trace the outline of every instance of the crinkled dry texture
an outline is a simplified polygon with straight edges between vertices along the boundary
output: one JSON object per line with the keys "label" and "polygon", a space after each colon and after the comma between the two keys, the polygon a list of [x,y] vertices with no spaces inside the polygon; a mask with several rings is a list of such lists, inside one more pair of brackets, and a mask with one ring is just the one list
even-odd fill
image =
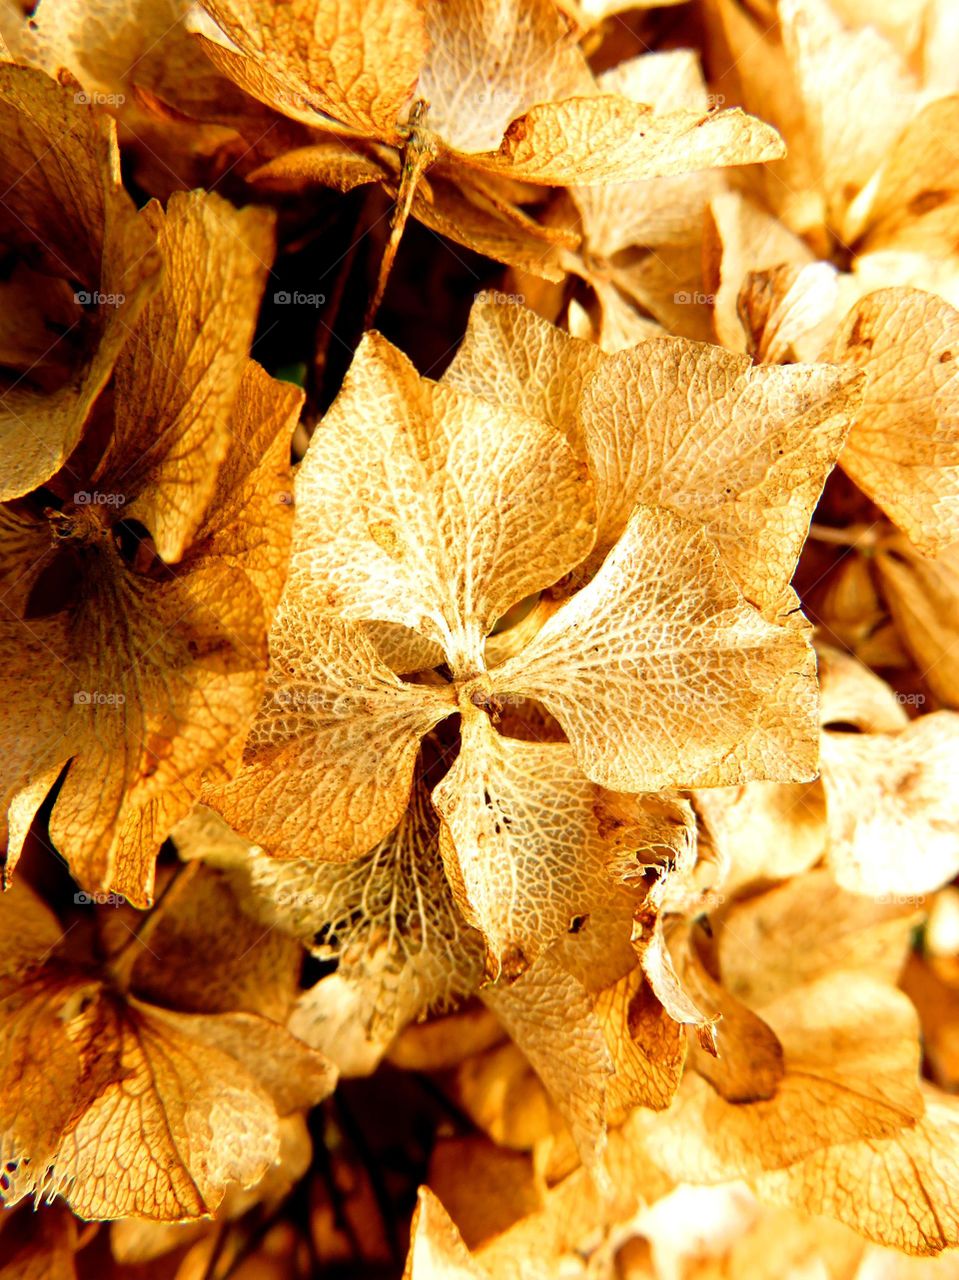
{"label": "crinkled dry texture", "polygon": [[[0,899],[0,911],[13,934],[22,920],[33,940],[0,980],[0,1059],[6,1064],[0,1132],[5,1167],[4,1197],[11,1204],[28,1195],[62,1195],[80,1217],[136,1216],[171,1222],[212,1213],[230,1184],[253,1185],[278,1152],[280,1117],[318,1101],[333,1085],[329,1064],[266,1017],[230,1010],[228,989],[220,987],[222,1012],[198,1015],[157,1007],[123,992],[130,965],[129,934],[112,917],[97,952],[106,954],[110,929],[120,941],[116,968],[101,975],[92,964],[67,959],[67,937],[30,891],[19,885]],[[198,907],[180,896],[146,919],[138,945],[156,945],[160,963],[167,948],[182,945],[183,937],[164,929]],[[194,918],[191,939],[194,960],[217,937]],[[187,876],[193,893],[212,882],[196,870]],[[263,973],[263,957],[246,960],[250,975]],[[284,978],[288,989],[295,987],[295,974],[289,970]],[[242,977],[241,956],[233,966],[233,978]],[[235,905],[225,913],[236,922]]]}
{"label": "crinkled dry texture", "polygon": [[[802,779],[815,771],[816,749],[809,708],[803,706],[798,743],[792,737],[808,669],[808,643],[803,630],[769,623],[745,601],[713,544],[693,525],[665,510],[640,505],[594,579],[546,623],[524,651],[494,672],[494,689],[540,700],[560,721],[587,776],[604,786],[622,791],[653,791],[672,786],[695,785],[698,776],[714,769],[713,786],[751,776],[733,751],[757,724],[774,739],[789,734],[790,747],[776,775],[782,780]],[[776,697],[781,683],[793,697],[791,728],[787,732]]]}
{"label": "crinkled dry texture", "polygon": [[[410,133],[401,108],[413,93],[429,107],[420,131],[431,151],[443,161],[552,185],[631,180],[713,166],[756,162],[783,154],[776,131],[736,110],[712,115],[690,110],[663,113],[614,94],[600,94],[573,34],[549,0],[503,5],[490,0],[450,0],[425,6],[430,52],[424,50],[419,19],[392,9],[388,16],[397,29],[391,49],[389,31],[376,31],[389,5],[376,5],[368,18],[356,4],[306,4],[278,17],[274,9],[257,0],[212,0],[204,6],[223,30],[204,23],[199,38],[216,65],[254,95],[288,115],[329,128],[317,109],[363,134],[403,146]],[[368,91],[362,78],[345,94],[341,71],[329,54],[329,34],[339,24],[342,38],[337,46],[361,66],[374,50],[391,65],[373,77],[378,87],[396,85],[393,97],[382,91],[375,113],[368,108]],[[356,48],[361,28],[366,48],[361,59]]]}
{"label": "crinkled dry texture", "polygon": [[579,456],[584,452],[578,407],[586,381],[601,367],[602,355],[593,344],[576,340],[524,306],[496,300],[495,295],[479,296],[471,308],[466,335],[441,381],[500,405],[552,424],[559,429]]}
{"label": "crinkled dry texture", "polygon": [[668,1107],[679,1085],[686,1056],[686,1039],[682,1026],[669,1016],[638,967],[599,994],[594,1003],[595,1013],[603,1028],[613,1067],[606,1091],[606,1115],[608,1125],[621,1124],[635,1107],[662,1109]]}
{"label": "crinkled dry texture", "polygon": [[[71,999],[77,1004],[88,994],[81,985],[57,990],[42,984],[33,999],[53,1001],[67,1024],[67,1034],[79,1039],[80,1066],[92,1061],[105,1072],[99,1092],[58,1130],[51,1128],[46,1146],[22,1148],[14,1136],[9,1157],[21,1161],[22,1178],[11,1175],[11,1203],[31,1193],[63,1194],[77,1214],[90,1218],[135,1215],[172,1220],[203,1216],[216,1208],[228,1183],[253,1184],[277,1154],[276,1114],[260,1083],[232,1057],[190,1035],[189,1019],[131,1003],[123,1014],[105,997],[94,991],[93,1015],[69,1017],[66,1010]],[[33,1085],[46,1093],[51,1086],[49,1077],[33,1064]],[[8,1052],[19,1052],[26,1031],[15,1024]],[[42,1107],[40,1097],[33,1097],[26,1105]],[[27,1005],[20,1016],[36,1015]]]}
{"label": "crinkled dry texture", "polygon": [[441,847],[457,902],[466,919],[482,932],[488,947],[490,976],[516,976],[559,937],[588,925],[590,915],[614,890],[604,871],[609,860],[625,849],[636,856],[659,832],[652,820],[644,827],[642,805],[628,797],[606,796],[602,789],[585,779],[568,744],[525,742],[498,734],[484,713],[468,704],[462,712],[460,755],[432,796],[443,821]]}
{"label": "crinkled dry texture", "polygon": [[[576,929],[565,934],[552,945],[551,954],[557,963],[595,997],[636,969],[636,955],[631,943],[633,917],[640,895],[633,889],[616,886],[606,889],[598,905],[587,918],[576,922]],[[629,821],[635,819],[635,810]],[[607,800],[613,793],[606,793]]]}
{"label": "crinkled dry texture", "polygon": [[290,457],[291,444],[304,394],[292,384],[271,378],[254,360],[245,360],[236,396],[228,422],[228,450],[218,471],[203,535],[207,552],[242,570],[260,595],[267,624],[271,621],[285,584],[292,535],[293,479]]}
{"label": "crinkled dry texture", "polygon": [[430,51],[417,87],[417,95],[429,103],[428,127],[441,136],[444,146],[461,153],[475,153],[497,149],[511,120],[541,102],[594,92],[593,79],[575,38],[553,4],[545,0],[504,3],[493,0],[448,0],[427,5]]}
{"label": "crinkled dry texture", "polygon": [[773,160],[785,154],[781,140],[773,128],[735,109],[715,114],[684,109],[659,115],[653,107],[608,93],[539,104],[509,125],[498,151],[468,158],[473,163],[522,180],[553,185],[585,185],[610,182],[624,182],[686,173],[692,170]]}
{"label": "crinkled dry texture", "polygon": [[[684,911],[698,888],[695,882],[697,866],[697,827],[696,816],[689,801],[675,793],[661,792],[643,797],[638,804],[634,798],[606,792],[604,796],[604,822],[612,831],[625,828],[621,848],[612,848],[606,860],[607,869],[616,882],[641,892],[641,898],[649,897],[652,902],[670,911]],[[650,888],[647,874],[654,870],[660,874],[654,887]]]}
{"label": "crinkled dry texture", "polygon": [[862,370],[867,375],[863,407],[843,453],[840,465],[925,554],[935,554],[959,539],[959,314],[939,297],[915,290],[898,288],[878,291],[861,300],[843,322],[827,355],[831,359]]}
{"label": "crinkled dry texture", "polygon": [[[0,127],[5,190],[0,215],[0,246],[46,276],[63,281],[68,288],[70,319],[63,333],[49,332],[40,358],[31,361],[32,382],[17,376],[0,393],[3,474],[0,497],[5,500],[31,491],[55,473],[77,444],[96,397],[102,389],[134,323],[155,284],[159,263],[149,227],[137,218],[133,202],[121,187],[115,126],[107,115],[77,101],[74,89],[51,80],[39,70],[0,64]],[[39,391],[36,382],[43,384],[45,366],[50,364],[52,385]]]}
{"label": "crinkled dry texture", "polygon": [[861,381],[826,365],[778,367],[754,366],[748,358],[678,338],[662,338],[606,359],[586,386],[582,404],[583,430],[597,493],[598,549],[606,550],[622,532],[636,502],[660,505],[688,520],[705,525],[746,598],[773,617],[780,608],[826,476],[836,462],[859,403]]}
{"label": "crinkled dry texture", "polygon": [[[90,100],[96,94],[116,96],[96,99],[109,105],[123,120],[124,126],[141,142],[149,119],[149,107],[138,110],[152,99],[168,109],[167,104],[194,121],[205,112],[214,111],[218,117],[249,117],[249,104],[242,103],[240,91],[217,74],[206,57],[189,36],[182,21],[191,0],[42,0],[28,16],[16,5],[0,14],[0,31],[7,37],[16,62],[41,67],[56,79],[63,69],[79,79]],[[196,125],[192,123],[193,137],[198,138]]]}
{"label": "crinkled dry texture", "polygon": [[[50,834],[81,884],[94,888],[110,885],[142,904],[152,891],[152,866],[130,877],[117,848],[122,820],[161,793],[233,751],[238,753],[243,734],[242,708],[257,698],[266,664],[265,626],[260,602],[241,572],[203,561],[168,582],[153,582],[128,573],[112,546],[95,547],[89,579],[91,591],[73,610],[71,631],[57,627],[57,651],[46,647],[45,659],[57,675],[52,683],[41,669],[31,672],[35,699],[40,681],[44,697],[54,697],[59,731],[46,740],[30,718],[16,725],[7,719],[18,708],[5,706],[6,733],[28,732],[33,756],[25,777],[9,779],[12,813],[27,795],[35,813],[61,764],[73,759],[50,818]],[[29,651],[37,636],[33,622],[16,623],[16,640]],[[19,851],[19,842],[9,850],[8,873]],[[154,855],[166,833],[155,832]],[[43,782],[40,791],[30,789],[31,782]]]}
{"label": "crinkled dry texture", "polygon": [[605,1144],[605,1091],[614,1067],[600,1022],[587,991],[546,952],[512,985],[497,984],[482,989],[482,999],[495,1013],[545,1085],[550,1096],[566,1122],[584,1164],[596,1165]]}
{"label": "crinkled dry texture", "polygon": [[755,1187],[761,1198],[797,1205],[810,1214],[825,1214],[844,1223],[876,1243],[911,1254],[930,1255],[959,1245],[959,1216],[955,1193],[959,1180],[959,1101],[928,1087],[924,1090],[926,1112],[914,1127],[892,1137],[832,1145],[783,1170],[757,1178]]}
{"label": "crinkled dry texture", "polygon": [[281,111],[320,126],[330,127],[327,115],[367,134],[394,139],[398,118],[410,99],[428,47],[421,0],[376,0],[372,3],[359,3],[355,0],[296,0],[293,4],[277,6],[264,0],[203,0],[203,5],[226,36],[227,53],[222,53],[220,42],[209,39],[210,28],[204,24],[201,39],[210,58],[245,89]]}
{"label": "crinkled dry texture", "polygon": [[[698,243],[701,236],[703,208],[722,180],[714,170],[707,169],[679,176],[649,179],[643,183],[573,188],[572,195],[582,217],[585,243],[591,255],[607,258],[630,245],[669,245]],[[634,102],[651,104],[658,115],[688,108],[706,116],[710,105],[698,57],[692,50],[681,49],[649,54],[622,62],[599,76],[597,82],[602,92],[618,94]]]}
{"label": "crinkled dry texture", "polygon": [[[321,1050],[344,1070],[361,1060],[363,1074],[372,1069],[404,1026],[430,1010],[445,1008],[452,999],[473,993],[482,976],[480,939],[465,924],[451,898],[438,848],[438,822],[421,781],[416,781],[409,805],[399,825],[366,856],[346,867],[312,863],[294,883],[282,876],[289,864],[275,863],[275,895],[300,891],[299,917],[313,921],[318,956],[338,959],[338,971],[302,995],[290,1025],[294,1033]],[[257,883],[261,890],[267,886],[265,867]]]}
{"label": "crinkled dry texture", "polygon": [[559,578],[587,554],[593,539],[591,481],[557,429],[420,377],[403,355],[375,333],[362,340],[340,395],[314,437],[297,475],[298,522],[290,575],[290,598],[306,583],[328,610],[349,618],[398,622],[441,644],[456,675],[470,675],[483,669],[482,641],[511,605]]}
{"label": "crinkled dry texture", "polygon": [[372,1070],[403,1026],[429,1009],[443,1009],[454,998],[472,993],[480,979],[482,951],[478,936],[469,931],[452,900],[437,845],[438,822],[421,778],[417,777],[401,820],[369,853],[347,864],[274,859],[236,835],[216,814],[200,805],[172,833],[181,856],[223,867],[242,905],[260,924],[265,938],[276,932],[300,938],[322,960],[336,959],[338,971],[302,994],[289,1026],[296,1034],[325,1053],[350,1075]]}
{"label": "crinkled dry texture", "polygon": [[[211,192],[172,195],[165,212],[154,202],[140,215],[156,238],[164,266],[161,286],[138,320],[117,363],[114,433],[110,451],[92,478],[96,483],[119,476],[121,492],[131,496],[123,515],[141,521],[152,533],[159,554],[170,563],[179,560],[196,532],[216,487],[218,468],[228,451],[231,429],[230,417],[246,367],[264,283],[273,257],[273,218],[269,211],[251,208],[240,212]],[[143,422],[150,423],[149,437],[144,438]]]}
{"label": "crinkled dry texture", "polygon": [[[579,214],[583,243],[579,256],[567,255],[568,269],[588,283],[597,304],[595,323],[574,299],[570,306],[570,330],[592,339],[608,352],[623,350],[656,334],[660,327],[692,338],[712,338],[702,270],[704,215],[710,196],[724,185],[720,170],[708,167],[688,174],[651,178],[638,182],[571,188],[571,199]],[[624,61],[597,77],[601,92],[618,94],[634,103],[652,104],[657,117],[690,110],[707,119],[710,105],[697,55],[689,50],[669,50]]]}
{"label": "crinkled dry texture", "polygon": [[[213,765],[227,773],[236,768],[246,731],[261,697],[267,657],[265,636],[284,570],[283,555],[292,518],[287,463],[280,458],[288,446],[300,398],[248,366],[245,385],[261,383],[260,406],[274,405],[264,420],[251,421],[242,410],[233,414],[224,473],[235,485],[228,500],[213,506],[176,569],[158,571],[123,555],[113,529],[123,505],[65,502],[59,511],[30,509],[2,521],[2,557],[10,693],[4,698],[3,737],[13,748],[5,754],[4,802],[12,827],[6,874],[16,862],[27,827],[65,762],[72,761],[50,817],[50,833],[80,883],[89,889],[112,887],[143,906],[151,894],[155,853],[175,822],[189,810],[202,771]],[[117,494],[106,465],[100,491]],[[247,521],[254,516],[259,526],[254,538]]]}
{"label": "crinkled dry texture", "polygon": [[[337,161],[326,143],[322,154],[307,147],[292,161],[280,160],[258,176],[295,190],[315,180],[341,187],[380,180],[397,202],[375,300],[380,297],[407,215],[471,248],[548,279],[561,281],[564,268],[555,247],[576,242],[567,232],[541,226],[521,212],[518,193],[495,187],[501,177],[545,185],[622,182],[716,166],[756,162],[782,154],[782,141],[769,126],[738,111],[672,110],[661,112],[598,86],[569,26],[550,0],[431,0],[422,10],[407,0],[384,21],[388,5],[377,2],[367,19],[357,4],[302,0],[280,13],[266,0],[210,0],[194,27],[212,62],[256,98],[294,119],[340,134],[344,152],[363,151],[363,159]],[[381,66],[372,78],[381,94],[371,110],[366,78],[346,86],[336,60],[341,54],[363,66],[375,49]],[[372,140],[396,149],[393,156],[365,154]],[[328,27],[340,23],[342,39],[330,51]],[[424,46],[421,18],[425,16],[429,49]]]}
{"label": "crinkled dry texture", "polygon": [[785,1166],[837,1141],[890,1136],[911,1125],[922,1115],[922,1100],[917,1083],[919,1059],[916,1013],[904,995],[866,974],[839,970],[792,990],[755,1010],[782,1044],[785,1071],[773,1098],[751,1102],[728,1103],[703,1079],[688,1073],[673,1108],[659,1119],[647,1138],[653,1158],[679,1180],[720,1181]]}
{"label": "crinkled dry texture", "polygon": [[953,786],[959,764],[959,714],[941,711],[920,717],[898,733],[824,733],[822,745],[822,764],[829,833],[828,861],[840,885],[852,891],[876,896],[923,895],[948,883],[959,870],[959,803]]}
{"label": "crinkled dry texture", "polygon": [[456,709],[450,691],[403,683],[382,663],[359,626],[323,612],[323,599],[291,588],[279,608],[270,639],[272,662],[263,702],[247,738],[241,770],[232,781],[207,787],[203,798],[238,831],[276,856],[346,862],[366,853],[397,825],[406,807],[420,741],[432,727]]}

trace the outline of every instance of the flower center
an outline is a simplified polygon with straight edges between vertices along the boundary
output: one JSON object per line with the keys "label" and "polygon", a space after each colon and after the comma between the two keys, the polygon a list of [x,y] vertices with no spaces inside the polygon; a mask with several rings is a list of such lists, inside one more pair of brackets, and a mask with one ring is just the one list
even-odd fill
{"label": "flower center", "polygon": [[457,703],[462,713],[468,714],[472,706],[487,712],[494,724],[498,722],[502,714],[503,704],[493,691],[492,682],[488,672],[456,682]]}

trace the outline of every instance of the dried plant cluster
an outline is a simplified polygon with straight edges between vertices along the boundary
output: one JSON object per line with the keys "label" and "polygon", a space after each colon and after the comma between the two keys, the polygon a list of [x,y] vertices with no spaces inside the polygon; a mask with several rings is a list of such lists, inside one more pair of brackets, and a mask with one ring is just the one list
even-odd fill
{"label": "dried plant cluster", "polygon": [[0,767],[4,837],[0,932],[0,1272],[1,1280],[380,1280],[749,1280],[959,1278],[959,312],[959,12],[953,0],[97,0],[1,0],[0,7]]}

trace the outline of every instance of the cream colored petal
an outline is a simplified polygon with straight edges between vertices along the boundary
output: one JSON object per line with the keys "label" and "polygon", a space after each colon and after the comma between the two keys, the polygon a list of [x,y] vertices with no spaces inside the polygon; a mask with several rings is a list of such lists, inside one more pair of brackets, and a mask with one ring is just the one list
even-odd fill
{"label": "cream colored petal", "polygon": [[788,879],[807,870],[819,860],[825,850],[827,838],[825,800],[820,781],[809,783],[785,783],[752,782],[736,788],[718,787],[696,791],[695,803],[727,868],[719,891],[725,895],[750,884]]}
{"label": "cream colored petal", "polygon": [[201,37],[208,52],[215,55],[220,43],[246,56],[223,63],[221,68],[255,96],[299,119],[324,114],[362,131],[387,138],[395,137],[397,121],[411,98],[427,48],[422,5],[415,0],[373,0],[364,4],[354,0],[301,0],[278,6],[262,0],[204,0],[204,7],[223,33],[217,40]]}
{"label": "cream colored petal", "polygon": [[840,281],[835,268],[830,263],[816,262],[801,268],[787,264],[747,275],[739,295],[737,309],[748,336],[750,353],[757,363],[784,364],[815,360],[832,334],[841,314]]}
{"label": "cream colored petal", "polygon": [[[844,27],[824,0],[781,0],[778,11],[784,46],[797,79],[818,176],[837,226],[849,202],[875,173],[897,135],[916,109],[918,86],[898,51],[871,26],[851,30]],[[836,110],[836,104],[848,99],[855,94],[853,110]]]}
{"label": "cream colored petal", "polygon": [[455,151],[479,152],[497,147],[510,121],[536,103],[592,91],[592,77],[574,36],[550,0],[445,0],[428,6],[427,30],[431,46],[416,92],[429,104],[428,125]]}
{"label": "cream colored petal", "polygon": [[715,1055],[715,1020],[693,1000],[677,973],[665,938],[663,916],[650,907],[646,907],[637,912],[633,939],[642,970],[654,994],[671,1018],[676,1022],[695,1029],[702,1047],[709,1053]]}
{"label": "cream colored petal", "polygon": [[291,590],[302,581],[341,616],[398,622],[441,644],[458,676],[482,671],[482,641],[509,606],[556,580],[583,558],[593,542],[591,484],[586,469],[554,428],[418,376],[405,357],[377,334],[365,335],[340,395],[313,438],[297,475],[298,520],[291,565]]}
{"label": "cream colored petal", "polygon": [[416,777],[408,805],[399,822],[370,852],[348,864],[271,858],[236,835],[209,811],[201,808],[173,833],[182,856],[199,857],[229,867],[230,880],[243,906],[267,932],[300,938],[321,960],[337,960],[336,982],[322,980],[301,996],[290,1023],[291,1030],[353,1074],[362,1059],[365,1073],[372,1069],[407,1022],[473,992],[481,977],[482,946],[453,903],[438,847],[438,821],[421,778]]}
{"label": "cream colored petal", "polygon": [[574,339],[526,307],[497,299],[496,295],[479,295],[472,307],[465,337],[441,381],[492,402],[557,426],[579,456],[584,452],[578,406],[586,380],[601,367],[602,357],[593,344]]}
{"label": "cream colored petal", "polygon": [[865,244],[867,250],[886,248],[906,252],[915,251],[936,258],[956,258],[956,220],[959,203],[959,185],[955,178],[955,140],[959,126],[959,95],[954,94],[929,103],[905,128],[885,158],[870,207]]}
{"label": "cream colored petal", "polygon": [[862,411],[843,453],[840,463],[852,478],[926,554],[934,554],[959,539],[959,313],[936,296],[901,287],[869,294],[849,313],[825,356],[865,372],[866,384]]}
{"label": "cream colored petal", "polygon": [[565,744],[525,742],[497,734],[485,712],[466,706],[461,721],[462,746],[455,763],[432,794],[444,824],[440,846],[463,914],[486,938],[491,976],[517,976],[560,936],[589,927],[590,913],[615,891],[604,870],[608,861],[622,850],[637,851],[655,838],[642,823],[640,806],[633,822],[625,796],[621,815],[615,812],[616,796],[607,804],[602,789],[585,780],[570,748]]}
{"label": "cream colored petal", "polygon": [[881,677],[847,653],[820,642],[817,648],[821,692],[820,703],[820,718],[825,729],[853,726],[863,733],[897,733],[908,725],[909,719],[904,702]]}
{"label": "cream colored petal", "polygon": [[584,1164],[594,1165],[601,1155],[605,1142],[604,1098],[608,1078],[614,1066],[589,994],[546,953],[512,985],[497,984],[482,989],[482,999],[496,1014],[540,1078],[564,1118]]}
{"label": "cream colored petal", "polygon": [[715,295],[713,317],[717,337],[723,346],[733,351],[748,351],[748,338],[738,312],[738,297],[749,273],[787,263],[801,268],[813,262],[815,257],[808,246],[778,219],[738,192],[729,191],[715,196],[710,203],[710,216],[714,232],[712,275],[706,274]]}
{"label": "cream colored petal", "polygon": [[285,857],[324,861],[349,861],[367,852],[396,825],[406,807],[420,741],[430,728],[455,710],[453,700],[437,689],[403,684],[379,659],[359,628],[314,609],[309,599],[289,592],[279,610],[271,637],[272,666],[263,703],[248,737],[241,769],[233,781],[209,786],[203,800],[222,814],[234,828],[271,853]]}
{"label": "cream colored petal", "polygon": [[579,337],[595,342],[603,352],[615,353],[633,347],[639,343],[662,335],[665,331],[658,321],[641,314],[612,281],[596,274],[589,276],[589,283],[595,295],[599,314],[595,330],[589,319],[588,313],[584,313],[588,328],[582,329],[582,309],[575,299],[571,300],[569,310],[570,330]]}
{"label": "cream colored petal", "polygon": [[785,1071],[774,1098],[752,1102],[727,1103],[704,1079],[689,1074],[671,1110],[660,1117],[646,1140],[653,1158],[676,1179],[713,1182],[783,1167],[838,1141],[887,1137],[913,1125],[924,1109],[918,1085],[917,1021],[912,1007],[902,994],[867,975],[838,971],[789,993],[757,1010],[783,1044]]}
{"label": "cream colored petal", "polygon": [[735,903],[722,920],[718,936],[719,958],[723,984],[732,994],[758,1010],[789,992],[794,986],[827,978],[832,971],[859,971],[895,984],[907,954],[917,914],[914,904],[876,901],[842,890],[828,871],[816,871],[796,877],[769,891]]}
{"label": "cream colored petal", "polygon": [[885,600],[892,614],[898,632],[917,665],[924,681],[945,705],[954,709],[959,708],[959,547],[948,548],[934,559],[920,555],[906,539],[900,539],[885,546],[880,546],[874,558]]}
{"label": "cream colored petal", "polygon": [[402,1280],[481,1280],[489,1274],[474,1260],[461,1235],[441,1202],[427,1185],[419,1188],[416,1208],[412,1220],[410,1245]]}
{"label": "cream colored petal", "polygon": [[783,144],[774,129],[736,109],[714,114],[685,110],[657,116],[652,107],[613,95],[604,94],[588,97],[574,97],[535,106],[510,124],[498,151],[460,156],[465,162],[526,181],[550,185],[587,185],[610,182],[628,182],[689,172],[710,167],[745,164],[774,159],[783,154]]}
{"label": "cream colored petal", "polygon": [[[630,245],[686,244],[697,241],[701,235],[704,208],[711,195],[722,187],[722,177],[716,171],[705,170],[669,178],[651,179],[641,183],[572,188],[572,195],[583,219],[585,239],[592,253],[608,257]],[[596,78],[600,92],[618,94],[634,102],[651,104],[658,115],[689,108],[706,115],[710,105],[699,61],[694,51],[682,49],[649,54],[621,62]]]}
{"label": "cream colored petal", "polygon": [[755,367],[747,358],[677,337],[648,342],[608,359],[584,389],[582,415],[589,459],[597,490],[598,548],[608,548],[622,532],[636,502],[660,505],[691,521],[704,524],[746,597],[774,617],[794,570],[817,499],[842,447],[860,399],[859,381],[828,366]]}
{"label": "cream colored petal", "polygon": [[948,883],[959,870],[959,805],[953,783],[959,763],[959,714],[942,710],[919,718],[897,734],[824,733],[822,748],[823,784],[826,792],[829,835],[828,860],[840,885],[853,891],[891,899],[917,898]]}
{"label": "cream colored petal", "polygon": [[[493,672],[495,689],[541,700],[561,723],[587,776],[613,790],[647,791],[692,784],[695,777],[725,760],[744,733],[760,723],[774,739],[782,734],[781,708],[771,701],[772,715],[763,710],[791,671],[801,669],[809,650],[803,632],[766,622],[739,594],[717,551],[700,530],[666,511],[640,506],[595,578],[546,623],[524,651]],[[783,764],[787,777],[809,777],[809,752],[796,751]],[[789,689],[801,703],[805,675],[796,675]],[[727,781],[743,777],[739,763],[731,759]],[[810,708],[804,708],[802,734]]]}
{"label": "cream colored petal", "polygon": [[875,1243],[910,1254],[929,1255],[959,1246],[959,1212],[954,1191],[959,1182],[959,1101],[933,1089],[925,1089],[926,1111],[915,1126],[897,1135],[829,1146],[782,1170],[762,1175],[754,1184],[762,1199],[799,1206],[809,1214],[823,1214],[838,1220]]}

